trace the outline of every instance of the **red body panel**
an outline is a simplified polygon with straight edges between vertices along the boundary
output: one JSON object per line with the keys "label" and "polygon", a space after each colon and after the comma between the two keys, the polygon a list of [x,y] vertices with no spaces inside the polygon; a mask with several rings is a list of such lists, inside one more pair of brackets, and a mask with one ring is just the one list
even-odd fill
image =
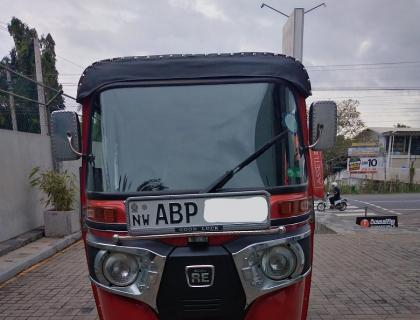
{"label": "red body panel", "polygon": [[300,282],[285,288],[272,294],[268,294],[256,300],[250,307],[246,315],[245,320],[282,320],[301,319],[304,302],[305,281],[300,281]]}
{"label": "red body panel", "polygon": [[100,316],[101,320],[114,320],[118,319],[131,320],[159,320],[156,314],[150,307],[143,303],[117,295],[113,294],[101,289],[97,288],[92,284],[95,293],[96,303],[98,307],[98,312],[100,309]]}
{"label": "red body panel", "polygon": [[[266,295],[256,300],[248,309],[244,320],[286,320],[301,319],[306,313],[303,307],[305,303],[304,296],[305,288],[311,283],[308,277],[306,281],[301,281],[284,289],[271,294]],[[92,286],[97,298],[97,305],[101,312],[101,320],[113,320],[117,319],[132,320],[142,319],[143,320],[159,320],[158,316],[151,308],[144,304],[135,300],[112,294],[104,290]]]}

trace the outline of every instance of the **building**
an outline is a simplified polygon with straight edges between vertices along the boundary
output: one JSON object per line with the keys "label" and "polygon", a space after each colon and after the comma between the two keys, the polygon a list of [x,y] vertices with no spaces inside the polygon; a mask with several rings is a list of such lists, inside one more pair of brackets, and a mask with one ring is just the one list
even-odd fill
{"label": "building", "polygon": [[420,183],[420,128],[371,127],[366,129],[355,138],[355,142],[348,150],[348,162],[347,173],[342,173],[342,178],[353,179],[365,179],[395,181],[399,181],[409,183]]}

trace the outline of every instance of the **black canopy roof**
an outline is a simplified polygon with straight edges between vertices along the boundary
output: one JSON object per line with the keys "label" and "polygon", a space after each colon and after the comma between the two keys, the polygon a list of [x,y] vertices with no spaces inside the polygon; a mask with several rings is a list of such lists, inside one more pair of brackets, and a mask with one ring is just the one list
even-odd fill
{"label": "black canopy roof", "polygon": [[142,81],[187,79],[223,79],[235,77],[264,77],[282,79],[294,85],[300,93],[306,97],[311,94],[311,87],[308,75],[302,64],[293,58],[278,54],[266,53],[236,53],[230,54],[182,55],[173,55],[130,57],[105,60],[94,63],[86,69],[79,80],[77,96],[78,103],[97,89],[108,84],[125,81]]}

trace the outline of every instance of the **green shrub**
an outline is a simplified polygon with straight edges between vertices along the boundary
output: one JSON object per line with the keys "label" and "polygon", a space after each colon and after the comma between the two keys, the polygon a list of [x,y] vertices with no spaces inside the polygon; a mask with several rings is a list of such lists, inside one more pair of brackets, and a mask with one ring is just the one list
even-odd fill
{"label": "green shrub", "polygon": [[399,193],[420,192],[420,184],[414,184],[406,183],[399,181],[387,181],[387,182],[375,180],[363,180],[360,185],[354,185],[340,184],[341,193],[346,194],[368,194],[391,193]]}
{"label": "green shrub", "polygon": [[45,205],[47,207],[52,206],[55,211],[68,211],[73,209],[73,205],[76,194],[75,174],[71,174],[66,171],[62,173],[56,172],[52,170],[49,170],[41,172],[39,167],[34,167],[29,176],[31,186],[37,188],[46,194],[46,199],[42,198],[41,200]]}

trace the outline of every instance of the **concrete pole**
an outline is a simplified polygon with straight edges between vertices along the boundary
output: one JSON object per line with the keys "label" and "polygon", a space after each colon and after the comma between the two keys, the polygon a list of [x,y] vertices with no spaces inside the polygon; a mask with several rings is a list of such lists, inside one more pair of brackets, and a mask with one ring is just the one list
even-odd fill
{"label": "concrete pole", "polygon": [[303,56],[303,44],[304,22],[304,15],[305,13],[303,8],[295,8],[291,14],[283,27],[282,53],[288,56],[291,56],[298,60],[302,62]]}
{"label": "concrete pole", "polygon": [[[17,125],[16,113],[15,106],[14,96],[10,94],[9,95],[9,104],[11,115],[12,124],[12,128],[15,132],[16,131],[18,130]],[[13,92],[12,82],[11,79],[11,75],[9,70],[6,70],[6,77],[8,85],[8,88],[9,92]]]}
{"label": "concrete pole", "polygon": [[[45,103],[45,98],[44,89],[41,85],[37,85],[37,91],[39,106],[39,116],[41,135],[48,135],[47,114]],[[38,83],[43,83],[43,79],[42,70],[41,60],[40,45],[36,35],[33,40],[34,44],[35,65],[36,73],[36,79]]]}
{"label": "concrete pole", "polygon": [[385,167],[385,183],[387,180],[387,172],[389,176],[390,170],[389,171],[390,164],[391,150],[391,146],[393,134],[391,133],[388,140],[388,148],[387,159]]}
{"label": "concrete pole", "polygon": [[390,156],[390,160],[389,167],[392,167],[392,163],[394,150],[395,134],[394,136],[393,134],[392,138],[391,151]]}
{"label": "concrete pole", "polygon": [[412,141],[412,137],[410,134],[409,138],[408,151],[407,163],[407,167],[408,169],[410,168],[411,156],[411,147]]}

